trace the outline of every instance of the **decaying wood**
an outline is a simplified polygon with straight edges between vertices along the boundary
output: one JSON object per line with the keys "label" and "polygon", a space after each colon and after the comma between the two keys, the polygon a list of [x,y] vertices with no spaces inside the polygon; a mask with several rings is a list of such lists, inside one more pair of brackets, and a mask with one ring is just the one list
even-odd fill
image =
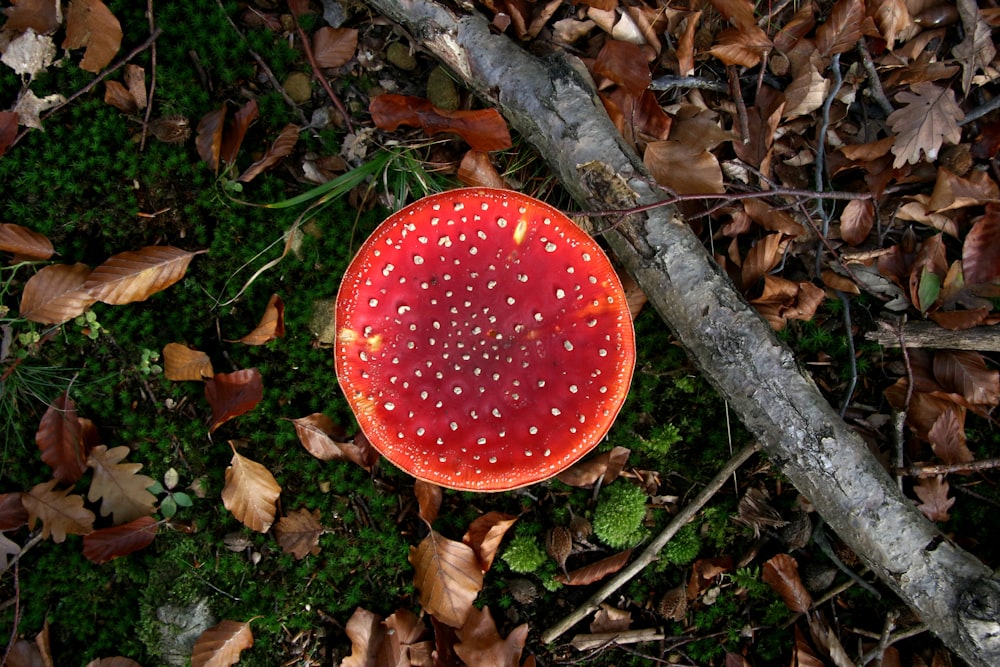
{"label": "decaying wood", "polygon": [[[695,361],[761,443],[770,458],[819,511],[827,522],[884,582],[918,613],[937,635],[970,664],[984,666],[1000,664],[1000,583],[986,566],[942,536],[901,493],[864,444],[822,397],[811,378],[800,370],[792,354],[734,288],[675,209],[666,207],[618,218],[602,235]],[[594,92],[592,82],[580,63],[562,54],[534,57],[502,35],[492,34],[483,16],[461,16],[429,0],[370,0],[370,6],[398,23],[475,92],[498,107],[513,127],[535,146],[577,201],[591,210],[619,209],[658,202],[665,197],[652,185],[637,156],[623,144]]]}
{"label": "decaying wood", "polygon": [[933,322],[919,321],[905,323],[901,331],[895,324],[885,321],[880,321],[876,329],[866,334],[866,339],[876,342],[885,347],[901,347],[901,341],[907,347],[960,349],[964,350],[1000,352],[1000,328],[993,326],[981,326],[959,331],[945,330]]}

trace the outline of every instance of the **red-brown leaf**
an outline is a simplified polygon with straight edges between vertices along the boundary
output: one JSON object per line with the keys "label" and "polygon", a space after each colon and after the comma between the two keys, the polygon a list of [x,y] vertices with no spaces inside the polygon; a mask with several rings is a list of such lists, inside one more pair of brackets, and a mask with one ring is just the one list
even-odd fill
{"label": "red-brown leaf", "polygon": [[22,494],[18,493],[5,493],[0,495],[0,531],[16,530],[27,523],[28,519],[28,514],[22,502]]}
{"label": "red-brown leaf", "polygon": [[762,573],[762,580],[778,593],[788,608],[794,612],[801,613],[807,612],[812,607],[812,598],[799,576],[797,561],[791,556],[787,554],[779,554],[765,562]]}
{"label": "red-brown leaf", "polygon": [[220,163],[226,107],[224,105],[218,109],[207,113],[200,121],[197,127],[195,140],[196,148],[200,158],[213,170],[217,172]]}
{"label": "red-brown leaf", "polygon": [[300,130],[299,126],[292,124],[287,124],[262,157],[252,164],[239,178],[239,182],[248,182],[276,164],[283,158],[291,153],[298,141]]}
{"label": "red-brown leaf", "polygon": [[239,660],[242,651],[253,646],[254,638],[250,628],[250,621],[242,623],[229,620],[225,620],[217,625],[203,632],[194,645],[191,660],[191,667],[226,667],[236,664]]}
{"label": "red-brown leaf", "polygon": [[358,39],[358,30],[353,28],[342,28],[322,27],[315,32],[313,39],[313,52],[318,65],[322,68],[336,68],[346,64],[353,58],[357,49]]}
{"label": "red-brown leaf", "polygon": [[473,602],[483,586],[483,574],[473,550],[464,543],[449,540],[433,530],[417,547],[411,547],[409,559],[415,570],[414,583],[418,590],[420,603],[424,610],[446,625],[457,628],[463,625],[472,607]]}
{"label": "red-brown leaf", "polygon": [[589,585],[619,571],[623,567],[627,564],[632,552],[631,548],[572,571],[566,575],[560,574],[556,575],[555,580],[566,585],[579,586]]}
{"label": "red-brown leaf", "polygon": [[270,299],[260,321],[254,330],[237,340],[227,342],[238,342],[253,346],[263,345],[277,338],[283,337],[285,332],[284,321],[284,303],[278,295],[274,294]]}
{"label": "red-brown leaf", "polygon": [[863,0],[840,0],[834,4],[826,21],[816,30],[816,37],[817,49],[825,58],[838,53],[843,53],[853,49],[862,35],[862,23],[865,18],[865,6]]}
{"label": "red-brown leaf", "polygon": [[516,516],[496,511],[490,511],[474,519],[462,539],[463,543],[472,548],[476,555],[480,568],[484,572],[489,571],[503,537],[509,529],[517,520]]}
{"label": "red-brown leaf", "polygon": [[1000,204],[991,203],[986,206],[985,214],[975,221],[965,238],[962,253],[962,264],[966,285],[976,285],[994,283],[1000,276]]}
{"label": "red-brown leaf", "polygon": [[55,253],[51,241],[44,235],[17,224],[9,223],[0,223],[0,251],[12,253],[20,258],[46,260]]}
{"label": "red-brown leaf", "polygon": [[7,111],[0,111],[0,158],[4,155],[16,137],[18,129],[18,122],[19,116],[17,112]]}
{"label": "red-brown leaf", "polygon": [[608,39],[598,54],[593,66],[594,73],[607,78],[626,89],[630,94],[637,98],[643,94],[652,82],[647,53],[642,47],[623,41]]}
{"label": "red-brown leaf", "polygon": [[945,410],[936,420],[926,436],[935,454],[946,464],[968,463],[974,460],[974,456],[967,446],[964,424],[965,412],[957,408]]}
{"label": "red-brown leaf", "polygon": [[122,525],[96,530],[84,536],[83,541],[83,555],[94,563],[101,564],[109,561],[115,558],[127,555],[145,548],[153,542],[157,531],[157,523],[155,519],[149,516],[144,516]]}
{"label": "red-brown leaf", "polygon": [[98,73],[111,62],[119,50],[122,38],[122,30],[119,22],[101,0],[72,0],[66,12],[66,36],[62,46],[66,49],[74,49],[86,47],[83,58],[80,63],[80,68],[93,73]]}
{"label": "red-brown leaf", "polygon": [[995,406],[1000,402],[1000,372],[987,367],[985,359],[981,353],[973,351],[942,350],[935,353],[933,363],[933,375],[945,390],[961,394],[972,405]]}
{"label": "red-brown leaf", "polygon": [[494,667],[519,667],[520,658],[528,632],[528,624],[522,624],[513,629],[505,640],[500,636],[487,606],[481,610],[473,608],[465,622],[457,632],[459,642],[455,644],[454,651],[466,665],[480,665]]}
{"label": "red-brown leaf", "polygon": [[490,161],[488,153],[481,151],[469,150],[464,155],[458,168],[457,175],[459,181],[468,186],[486,187],[502,189],[507,187],[502,177]]}
{"label": "red-brown leaf", "polygon": [[921,502],[917,507],[931,522],[944,522],[950,519],[949,511],[956,498],[948,498],[949,486],[943,475],[931,477],[921,477],[914,487],[914,491]]}
{"label": "red-brown leaf", "polygon": [[851,200],[845,207],[841,216],[841,236],[845,242],[853,246],[858,245],[866,240],[874,223],[874,206],[872,200]]}
{"label": "red-brown leaf", "polygon": [[401,125],[419,127],[432,136],[439,133],[453,133],[458,135],[475,150],[490,151],[510,148],[512,144],[507,126],[501,115],[495,109],[446,111],[435,107],[426,99],[392,94],[383,94],[372,99],[369,109],[375,123],[381,130],[394,131]]}
{"label": "red-brown leaf", "polygon": [[86,265],[80,263],[71,265],[57,264],[44,267],[28,280],[23,287],[20,306],[20,315],[28,320],[45,324],[61,324],[84,313],[96,300],[84,287],[91,273],[91,269]]}
{"label": "red-brown leaf", "polygon": [[41,453],[42,460],[52,468],[54,479],[67,484],[73,484],[81,478],[86,469],[87,454],[75,403],[68,395],[67,391],[56,398],[43,415],[35,439]]}
{"label": "red-brown leaf", "polygon": [[149,246],[136,251],[128,251],[114,255],[93,270],[83,287],[94,299],[110,305],[121,305],[144,300],[183,279],[191,259],[202,251],[187,251],[171,246]]}
{"label": "red-brown leaf", "polygon": [[222,142],[219,149],[219,160],[226,164],[233,164],[236,158],[250,125],[259,115],[258,105],[255,99],[251,99],[233,114],[232,120],[226,124],[222,134]]}
{"label": "red-brown leaf", "polygon": [[105,89],[104,102],[109,105],[114,107],[127,114],[135,114],[138,110],[138,106],[134,97],[122,83],[112,80],[105,80]]}
{"label": "red-brown leaf", "polygon": [[[643,163],[658,183],[671,189],[679,194],[708,194],[724,192],[722,169],[717,159],[713,153],[703,148],[672,140],[649,142],[643,155]],[[685,164],[685,169],[678,169],[677,164]]]}
{"label": "red-brown leaf", "polygon": [[292,554],[299,561],[310,554],[314,555],[320,553],[319,539],[325,530],[320,521],[320,512],[317,508],[311,512],[305,508],[300,508],[281,518],[274,527],[275,537],[284,552]]}
{"label": "red-brown leaf", "polygon": [[315,413],[306,417],[289,420],[294,426],[299,439],[306,450],[316,458],[324,461],[346,459],[370,471],[378,459],[378,452],[372,448],[361,432],[356,435],[353,442],[347,441],[345,430],[322,413]]}
{"label": "red-brown leaf", "polygon": [[263,399],[263,389],[262,376],[255,367],[229,373],[216,373],[213,377],[205,379],[205,391],[206,399],[213,411],[209,431],[213,431],[228,420],[246,413],[253,409]]}
{"label": "red-brown leaf", "polygon": [[443,498],[443,494],[442,487],[432,483],[421,480],[416,480],[414,487],[414,491],[418,504],[420,518],[424,520],[428,526],[432,524],[437,517]]}

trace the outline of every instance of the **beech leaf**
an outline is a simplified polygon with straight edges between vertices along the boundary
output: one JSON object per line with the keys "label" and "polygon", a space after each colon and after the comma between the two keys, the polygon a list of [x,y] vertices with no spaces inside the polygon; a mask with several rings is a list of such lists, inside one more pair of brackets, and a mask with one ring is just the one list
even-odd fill
{"label": "beech leaf", "polygon": [[981,353],[974,351],[950,350],[942,350],[935,353],[933,361],[933,375],[945,390],[961,394],[970,404],[984,406],[996,406],[1000,401],[1000,372],[988,368],[985,359]]}
{"label": "beech leaf", "polygon": [[967,234],[962,249],[962,266],[965,283],[969,285],[979,285],[992,283],[1000,279],[1000,204],[991,203],[986,206],[985,213],[976,220]]}
{"label": "beech leaf", "polygon": [[503,118],[496,109],[446,111],[433,106],[430,101],[423,98],[393,94],[383,94],[371,99],[369,110],[377,127],[392,132],[402,125],[421,128],[427,134],[432,136],[441,133],[453,133],[459,135],[472,149],[483,151],[503,150],[512,146],[508,128]]}
{"label": "beech leaf", "polygon": [[200,158],[216,172],[220,164],[223,136],[224,123],[227,109],[224,105],[218,109],[211,111],[201,118],[196,129],[195,145]]}
{"label": "beech leaf", "polygon": [[313,51],[317,64],[322,68],[333,68],[340,67],[346,64],[354,57],[358,43],[358,30],[353,28],[342,28],[322,27],[316,31],[313,37]]}
{"label": "beech leaf", "polygon": [[974,460],[974,456],[967,446],[964,424],[965,411],[953,408],[944,411],[934,422],[927,434],[927,438],[930,443],[935,454],[946,464],[968,463]]}
{"label": "beech leaf", "polygon": [[242,143],[251,123],[258,117],[259,111],[256,99],[251,99],[236,111],[229,122],[225,124],[222,134],[222,142],[219,149],[219,160],[227,164],[234,164]]}
{"label": "beech leaf", "polygon": [[84,313],[97,299],[84,288],[92,270],[86,265],[78,263],[73,265],[57,264],[44,267],[28,279],[23,288],[19,310],[21,316],[28,320],[45,324],[61,324]]}
{"label": "beech leaf", "polygon": [[19,113],[11,111],[0,111],[0,158],[4,155],[16,137],[17,136],[19,121]]}
{"label": "beech leaf", "polygon": [[190,380],[199,381],[213,377],[214,373],[211,362],[207,354],[178,343],[169,343],[163,348],[164,374],[166,378],[172,381],[181,381]]}
{"label": "beech leaf", "polygon": [[137,473],[144,466],[140,463],[124,463],[120,462],[131,452],[128,446],[120,446],[109,449],[103,445],[98,445],[91,451],[87,465],[93,469],[94,474],[87,497],[92,502],[102,499],[101,516],[113,515],[115,525],[127,523],[141,517],[151,515],[154,511],[156,497],[147,490],[156,482],[153,478]]}
{"label": "beech leaf", "polygon": [[616,445],[610,452],[602,453],[579,462],[557,475],[556,479],[565,484],[576,487],[588,488],[601,479],[604,484],[608,484],[618,477],[629,457],[631,450]]}
{"label": "beech leaf", "polygon": [[799,576],[797,561],[790,554],[778,554],[764,563],[762,574],[762,580],[766,583],[779,595],[790,610],[797,613],[806,613],[811,607],[813,602],[811,596]]}
{"label": "beech leaf", "polygon": [[263,380],[257,368],[251,368],[228,373],[217,373],[205,380],[205,398],[213,410],[209,429],[210,433],[227,421],[252,410],[263,399]]}
{"label": "beech leaf", "polygon": [[274,527],[276,539],[284,552],[292,554],[297,560],[301,560],[310,554],[320,554],[319,538],[325,530],[320,522],[320,512],[317,508],[311,512],[303,507],[281,518]]}
{"label": "beech leaf", "polygon": [[44,235],[17,224],[9,223],[0,223],[0,251],[12,253],[20,258],[38,260],[44,260],[49,258],[55,253],[51,241]]}
{"label": "beech leaf", "polygon": [[145,300],[154,294],[167,288],[182,279],[192,258],[203,251],[187,251],[171,246],[149,246],[136,251],[129,251],[114,255],[93,270],[83,287],[95,299],[107,304],[120,305]]}
{"label": "beech leaf", "polygon": [[853,49],[862,35],[862,24],[865,18],[865,6],[863,0],[838,0],[832,8],[825,22],[817,28],[816,33],[817,50],[824,56],[828,57],[838,53],[843,53]]}
{"label": "beech leaf", "polygon": [[555,576],[555,580],[566,585],[577,586],[589,585],[621,570],[628,563],[633,549],[628,549],[584,566],[565,574],[561,573]]}
{"label": "beech leaf", "polygon": [[276,164],[283,158],[291,153],[298,141],[300,130],[299,125],[289,124],[284,127],[275,140],[260,159],[255,162],[237,179],[241,182],[248,182]]}
{"label": "beech leaf", "polygon": [[145,548],[153,542],[157,531],[157,521],[149,516],[143,516],[122,525],[96,530],[84,536],[83,541],[83,555],[89,560],[98,564],[102,564],[115,558],[122,557]]}
{"label": "beech leaf", "polygon": [[15,530],[26,524],[28,520],[28,515],[22,501],[22,494],[18,493],[2,493],[0,496],[0,532],[11,530]]}
{"label": "beech leaf", "polygon": [[28,513],[28,528],[33,530],[38,519],[42,522],[42,539],[52,538],[53,542],[60,543],[64,542],[68,534],[85,535],[93,531],[94,513],[84,507],[84,498],[76,494],[70,495],[71,488],[59,490],[54,489],[58,481],[54,479],[37,485],[22,495],[22,501]]}
{"label": "beech leaf", "polygon": [[81,478],[86,469],[86,444],[75,404],[65,391],[55,399],[43,415],[35,439],[40,450],[42,460],[52,468],[54,478],[61,483],[72,484]]}
{"label": "beech leaf", "polygon": [[191,660],[191,667],[228,667],[239,662],[241,652],[253,646],[254,638],[250,628],[250,621],[243,623],[229,620],[225,620],[215,626],[204,631],[194,644]]}
{"label": "beech leaf", "polygon": [[315,413],[305,417],[291,420],[300,441],[306,450],[316,458],[324,461],[346,459],[360,466],[366,470],[370,470],[378,460],[378,452],[371,447],[366,438],[360,433],[355,437],[354,442],[347,442],[344,430],[323,413]]}
{"label": "beech leaf", "polygon": [[913,84],[909,91],[903,91],[895,97],[904,105],[888,116],[887,122],[897,138],[890,151],[896,156],[892,166],[897,169],[907,163],[914,164],[923,159],[930,161],[935,160],[943,142],[957,144],[961,139],[960,121],[964,119],[964,114],[956,102],[953,90],[925,81]]}
{"label": "beech leaf", "polygon": [[437,517],[443,498],[443,488],[435,484],[417,479],[414,485],[414,491],[418,504],[420,518],[423,519],[428,526],[432,524]]}
{"label": "beech leaf", "polygon": [[[711,194],[724,192],[723,177],[721,166],[713,153],[699,146],[694,146],[672,140],[649,142],[643,155],[643,163],[658,183],[671,189],[679,194]],[[684,164],[684,169],[677,169],[677,164]]]}
{"label": "beech leaf", "polygon": [[234,446],[230,443],[233,450],[233,458],[225,473],[225,484],[222,494],[223,505],[243,524],[254,531],[265,533],[270,529],[277,511],[277,502],[281,489],[274,477],[266,467],[237,453]]}
{"label": "beech leaf", "polygon": [[239,342],[247,345],[256,346],[263,345],[285,335],[284,317],[284,305],[282,299],[275,293],[270,298],[260,321],[254,330],[236,341],[226,341],[230,342]]}
{"label": "beech leaf", "polygon": [[473,520],[461,541],[472,548],[476,555],[481,570],[485,572],[489,571],[504,536],[509,529],[517,520],[516,516],[496,511],[490,511]]}
{"label": "beech leaf", "polygon": [[457,628],[463,625],[483,584],[483,574],[473,549],[463,543],[447,539],[432,529],[430,533],[417,547],[411,547],[409,559],[415,570],[414,583],[418,590],[420,603],[424,610],[446,625]]}
{"label": "beech leaf", "polygon": [[80,68],[93,73],[98,73],[111,62],[120,48],[122,37],[122,30],[118,20],[101,0],[71,0],[66,13],[66,36],[62,46],[66,49],[74,49],[86,47],[83,58],[80,63]]}
{"label": "beech leaf", "polygon": [[874,223],[874,205],[872,200],[851,200],[845,207],[841,215],[841,222],[840,229],[843,240],[853,246],[858,245],[866,240]]}

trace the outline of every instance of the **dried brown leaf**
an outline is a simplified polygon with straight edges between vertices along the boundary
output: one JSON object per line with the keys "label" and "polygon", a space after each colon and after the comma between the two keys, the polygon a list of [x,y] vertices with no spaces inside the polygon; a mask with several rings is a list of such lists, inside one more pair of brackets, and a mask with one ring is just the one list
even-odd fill
{"label": "dried brown leaf", "polygon": [[203,251],[187,251],[171,246],[149,246],[136,251],[129,251],[114,255],[93,270],[82,288],[99,301],[113,305],[120,305],[148,299],[152,295],[165,289],[182,279],[192,258]]}
{"label": "dried brown leaf", "polygon": [[835,667],[856,667],[856,664],[848,654],[834,630],[820,613],[814,613],[807,616],[811,636],[815,645],[822,649]]}
{"label": "dried brown leaf", "polygon": [[139,110],[144,110],[148,104],[147,93],[145,82],[145,70],[140,66],[130,63],[125,65],[124,70],[124,79],[127,89]]}
{"label": "dried brown leaf", "polygon": [[254,531],[265,533],[269,530],[274,520],[277,508],[277,502],[281,489],[274,477],[266,467],[237,453],[234,446],[230,443],[233,450],[233,458],[225,473],[225,485],[221,495],[225,507],[243,524]]}
{"label": "dried brown leaf", "polygon": [[764,31],[754,25],[744,31],[734,28],[728,28],[721,31],[716,35],[715,43],[708,52],[717,58],[725,65],[734,65],[746,67],[754,67],[760,63],[766,53],[773,49],[773,45]]}
{"label": "dried brown leaf", "polygon": [[570,486],[586,488],[596,483],[598,479],[603,479],[603,484],[608,484],[616,479],[626,463],[631,452],[626,448],[616,446],[609,452],[602,453],[579,462],[557,475],[556,479]]}
{"label": "dried brown leaf", "polygon": [[935,378],[946,391],[961,394],[970,404],[984,406],[996,406],[1000,401],[1000,374],[997,370],[988,368],[985,359],[981,353],[974,351],[950,350],[940,350],[934,354],[933,365],[933,373]]}
{"label": "dried brown leaf", "polygon": [[915,493],[921,502],[917,507],[931,522],[944,522],[950,519],[949,511],[956,499],[948,497],[949,485],[942,474],[937,476],[919,478],[914,488]]}
{"label": "dried brown leaf", "polygon": [[528,632],[528,625],[525,623],[512,630],[506,639],[500,637],[488,607],[481,609],[472,608],[465,622],[457,632],[459,642],[455,644],[454,651],[465,664],[498,667],[519,667],[520,659]]}
{"label": "dried brown leaf", "polygon": [[139,663],[127,658],[121,657],[112,657],[110,658],[106,658],[96,659],[88,663],[85,667],[142,667]]}
{"label": "dried brown leaf", "polygon": [[114,107],[127,114],[133,114],[138,111],[138,107],[134,98],[124,85],[117,81],[111,80],[105,80],[105,89],[104,102],[109,105]]}
{"label": "dried brown leaf", "polygon": [[68,534],[85,535],[92,531],[95,515],[84,507],[84,498],[76,494],[70,495],[71,488],[59,490],[54,489],[59,480],[52,480],[37,485],[22,495],[22,501],[29,517],[28,522],[29,529],[34,530],[36,521],[42,520],[41,534],[43,539],[51,537],[54,543],[64,542]]}
{"label": "dried brown leaf", "polygon": [[113,520],[116,525],[126,523],[143,516],[152,515],[157,498],[147,489],[155,483],[154,479],[145,475],[139,475],[138,471],[144,466],[140,463],[124,463],[120,462],[130,453],[129,447],[123,445],[109,449],[103,445],[97,445],[90,453],[87,463],[94,472],[87,498],[92,502],[102,499],[101,516],[113,515]]}
{"label": "dried brown leaf", "polygon": [[89,560],[98,564],[102,564],[116,558],[128,555],[145,548],[154,541],[158,525],[156,520],[149,516],[140,517],[122,525],[96,530],[84,536],[83,541],[83,555]]}
{"label": "dried brown leaf", "polygon": [[424,520],[428,525],[432,524],[437,517],[443,498],[443,494],[442,487],[432,483],[421,480],[415,480],[414,492],[418,503],[420,518]]}
{"label": "dried brown leaf", "polygon": [[[708,194],[724,192],[723,177],[721,167],[715,155],[707,150],[672,140],[649,142],[643,155],[643,163],[658,183],[671,189],[679,194]],[[678,168],[678,164],[684,164],[683,170]]]}
{"label": "dried brown leaf", "polygon": [[28,280],[23,287],[19,311],[21,316],[28,320],[45,324],[61,324],[84,313],[97,299],[84,287],[91,273],[91,268],[80,263],[71,265],[57,264],[44,267]]}
{"label": "dried brown leaf", "polygon": [[255,367],[229,373],[217,373],[205,380],[205,391],[206,399],[212,410],[212,414],[209,430],[213,431],[227,421],[252,410],[263,399],[263,385],[261,373]]}
{"label": "dried brown leaf", "polygon": [[870,200],[853,200],[847,203],[841,215],[840,228],[841,238],[850,245],[855,246],[860,244],[866,240],[874,223],[874,203]]}
{"label": "dried brown leaf", "polygon": [[262,157],[255,162],[237,179],[241,182],[249,182],[257,176],[275,165],[283,158],[291,154],[299,138],[300,128],[294,124],[287,124],[282,130],[279,135],[269,147]]}
{"label": "dried brown leaf", "polygon": [[898,168],[908,163],[915,164],[924,159],[931,161],[935,160],[943,142],[958,143],[961,139],[961,129],[958,123],[964,119],[964,114],[956,102],[953,91],[931,82],[920,82],[912,85],[910,90],[899,93],[896,98],[903,106],[889,115],[887,122],[897,138],[891,150],[895,156],[893,167]]}
{"label": "dried brown leaf", "polygon": [[79,480],[85,472],[87,455],[86,444],[75,404],[69,396],[67,391],[55,398],[42,417],[35,439],[43,461],[51,467],[55,480],[68,484],[72,484]]}
{"label": "dried brown leaf", "polygon": [[213,377],[214,373],[211,361],[207,354],[179,343],[169,343],[163,348],[164,374],[166,378],[172,381],[184,381],[189,380],[200,381]]}
{"label": "dried brown leaf", "polygon": [[348,63],[354,56],[357,50],[358,40],[358,30],[353,28],[342,28],[322,27],[316,31],[313,37],[313,52],[318,65],[322,68],[333,68],[340,67]]}
{"label": "dried brown leaf", "polygon": [[778,554],[765,562],[762,572],[762,580],[770,586],[779,595],[790,610],[797,613],[805,613],[812,607],[812,598],[799,576],[797,561],[791,556],[787,554]]}
{"label": "dried brown leaf", "polygon": [[612,39],[608,39],[595,59],[593,66],[593,70],[596,75],[604,77],[621,86],[633,96],[637,98],[643,94],[651,83],[648,52],[638,45]]}
{"label": "dried brown leaf", "polygon": [[385,629],[381,617],[374,613],[359,607],[354,612],[345,627],[345,632],[352,643],[352,653],[341,662],[341,667],[374,667],[380,648],[383,644],[385,637]]}
{"label": "dried brown leaf", "polygon": [[825,22],[816,29],[816,40],[817,50],[825,57],[829,57],[835,54],[849,51],[853,49],[862,35],[862,23],[865,18],[865,6],[863,0],[838,0],[832,8]]}
{"label": "dried brown leaf", "polygon": [[952,49],[952,53],[956,59],[961,62],[963,68],[962,89],[967,95],[970,91],[973,76],[977,70],[988,70],[996,55],[996,48],[994,44],[991,28],[984,19],[976,0],[957,0],[956,4],[963,28],[964,39]]}
{"label": "dried brown leaf", "polygon": [[55,253],[51,241],[44,235],[17,224],[9,223],[0,223],[0,251],[12,253],[20,258],[35,260],[44,260],[49,258]]}
{"label": "dried brown leaf", "polygon": [[409,559],[415,570],[414,584],[418,588],[420,604],[426,612],[433,615],[438,621],[455,628],[462,627],[472,608],[472,604],[483,585],[483,574],[473,550],[466,544],[447,539],[434,530],[416,547],[411,547]]}
{"label": "dried brown leaf", "polygon": [[6,14],[7,19],[3,26],[4,30],[13,33],[21,33],[30,28],[37,34],[47,34],[55,31],[60,26],[61,16],[57,14],[56,5],[48,0],[20,0],[2,11]]}
{"label": "dried brown leaf", "polygon": [[[630,629],[633,620],[630,612],[610,605],[606,603],[602,603],[599,610],[595,613],[593,621],[589,624],[589,632],[594,633],[624,632]],[[680,588],[683,596],[683,587]]]}
{"label": "dried brown leaf", "polygon": [[475,150],[488,151],[508,149],[512,146],[508,128],[505,121],[496,109],[446,111],[435,107],[427,99],[391,94],[384,94],[371,99],[369,110],[377,127],[392,132],[402,125],[420,127],[427,134],[432,136],[441,133],[453,133],[458,135]]}
{"label": "dried brown leaf", "polygon": [[795,645],[793,653],[792,664],[798,667],[826,667],[826,663],[817,655],[807,638],[796,624],[795,631]]}
{"label": "dried brown leaf", "polygon": [[66,36],[62,46],[65,50],[86,47],[83,58],[80,63],[80,68],[96,74],[109,64],[118,52],[122,38],[122,30],[118,20],[101,0],[71,0],[66,13]]}
{"label": "dried brown leaf", "polygon": [[234,113],[231,120],[225,124],[222,134],[222,140],[219,149],[219,159],[222,163],[229,164],[235,163],[238,154],[250,125],[259,115],[259,108],[255,99],[251,99]]}
{"label": "dried brown leaf", "polygon": [[22,501],[22,494],[18,493],[4,493],[0,495],[0,531],[4,531],[15,530],[26,524],[28,520],[28,515]]}
{"label": "dried brown leaf", "polygon": [[572,571],[567,574],[557,574],[553,579],[564,584],[574,586],[582,586],[591,584],[619,571],[627,564],[632,552],[631,548]]}
{"label": "dried brown leaf", "polygon": [[788,119],[809,115],[824,105],[831,83],[820,72],[827,66],[817,51],[812,49],[806,54],[791,53],[792,80],[785,89],[786,104],[783,111],[783,117]]}
{"label": "dried brown leaf", "polygon": [[873,18],[886,43],[887,49],[892,50],[900,33],[911,26],[913,22],[908,10],[905,0],[874,0],[870,5],[869,12],[873,14]]}
{"label": "dried brown leaf", "polygon": [[741,269],[741,284],[743,291],[747,292],[754,288],[758,281],[766,275],[779,264],[783,255],[783,248],[788,244],[783,242],[782,234],[768,234],[758,241],[748,252],[746,257],[743,261]]}
{"label": "dried brown leaf", "polygon": [[220,163],[224,124],[226,113],[226,108],[225,105],[208,113],[200,120],[196,130],[195,144],[200,158],[213,170],[217,171]]}
{"label": "dried brown leaf", "polygon": [[973,170],[967,179],[955,174],[947,168],[939,167],[933,192],[928,203],[929,210],[938,212],[990,203],[1000,199],[1000,189],[990,175],[983,171]]}
{"label": "dried brown leaf", "polygon": [[969,285],[982,285],[996,282],[1000,277],[1000,204],[991,203],[986,206],[984,215],[975,220],[964,241],[962,252],[962,266],[965,283]]}
{"label": "dried brown leaf", "polygon": [[502,189],[508,187],[491,162],[488,153],[481,151],[470,150],[465,153],[458,167],[457,177],[464,185]]}
{"label": "dried brown leaf", "polygon": [[517,516],[495,511],[490,511],[474,519],[462,539],[463,543],[472,548],[482,571],[487,572],[490,568],[504,536],[509,529],[517,520]]}
{"label": "dried brown leaf", "polygon": [[320,520],[320,512],[317,508],[311,512],[305,508],[300,508],[281,518],[274,527],[275,537],[284,552],[292,554],[297,560],[301,560],[310,554],[316,555],[320,553],[319,538],[325,532]]}
{"label": "dried brown leaf", "polygon": [[276,294],[272,294],[263,315],[255,329],[236,341],[226,341],[230,342],[238,342],[253,346],[262,345],[284,336],[285,331],[284,322],[284,305],[282,299]]}
{"label": "dried brown leaf", "polygon": [[242,623],[229,620],[225,620],[215,626],[204,631],[195,642],[191,659],[191,667],[228,667],[239,662],[241,652],[253,646],[254,640],[249,621]]}
{"label": "dried brown leaf", "polygon": [[13,142],[17,135],[19,122],[19,113],[12,111],[0,111],[0,157],[2,157]]}
{"label": "dried brown leaf", "polygon": [[935,454],[947,465],[974,461],[973,453],[967,447],[964,424],[965,411],[956,407],[944,411],[935,421],[928,433],[927,438]]}

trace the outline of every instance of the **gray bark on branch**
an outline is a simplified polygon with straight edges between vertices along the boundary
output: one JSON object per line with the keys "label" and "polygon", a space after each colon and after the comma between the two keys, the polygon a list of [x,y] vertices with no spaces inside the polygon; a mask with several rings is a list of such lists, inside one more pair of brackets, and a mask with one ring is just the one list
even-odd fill
{"label": "gray bark on branch", "polygon": [[[799,368],[790,350],[776,338],[768,324],[747,304],[673,207],[662,207],[597,225],[617,257],[643,288],[650,301],[703,372],[761,442],[766,453],[849,546],[953,650],[973,666],[1000,666],[1000,582],[989,568],[948,540],[906,499],[863,442],[827,403],[810,377]],[[536,58],[502,35],[493,34],[483,16],[458,14],[430,0],[369,0],[372,7],[401,26],[477,94],[498,108],[514,129],[531,142],[579,203],[590,210],[624,209],[664,200],[633,151],[624,145],[594,91],[592,80],[577,59],[558,53]]]}

